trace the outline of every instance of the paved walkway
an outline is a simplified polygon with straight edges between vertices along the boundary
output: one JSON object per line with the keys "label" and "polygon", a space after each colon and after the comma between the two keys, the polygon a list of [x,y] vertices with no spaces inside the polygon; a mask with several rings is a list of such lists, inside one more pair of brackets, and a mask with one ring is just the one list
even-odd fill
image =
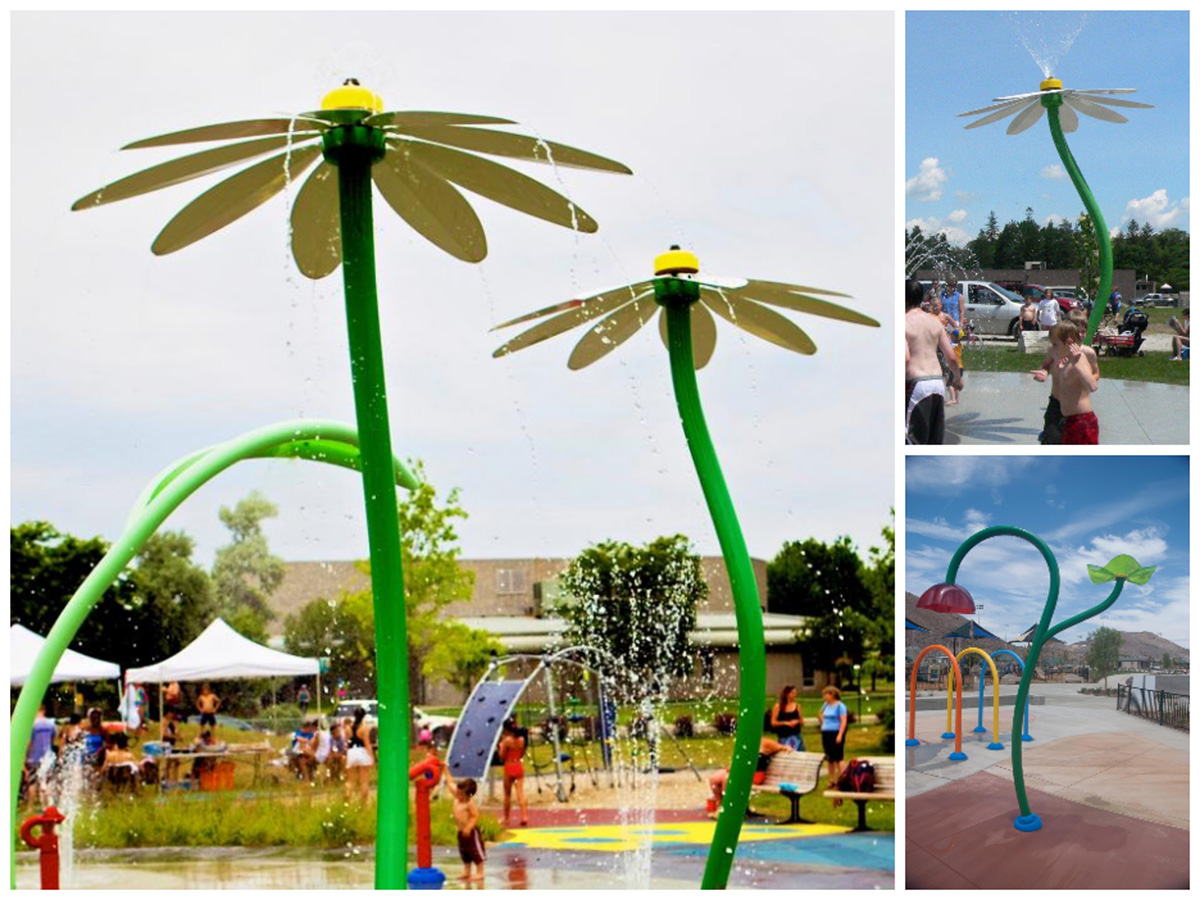
{"label": "paved walkway", "polygon": [[[1037,444],[1050,386],[1035,383],[1031,377],[1020,373],[968,371],[960,404],[946,407],[946,444]],[[1105,379],[1091,399],[1100,424],[1100,442],[1105,445],[1132,444],[1187,444],[1189,440],[1189,388],[1185,386]]]}
{"label": "paved walkway", "polygon": [[1159,726],[1115,710],[1115,700],[1078,694],[1078,685],[1037,684],[1033,689],[1046,697],[1045,705],[1030,707],[1032,741],[1022,744],[1023,769],[1031,809],[1043,819],[1043,829],[1033,834],[1018,833],[1012,825],[1018,810],[1012,779],[1011,748],[1012,707],[1001,708],[1001,752],[985,749],[993,737],[973,733],[977,718],[974,707],[965,702],[962,745],[968,759],[957,763],[947,759],[955,741],[939,737],[945,729],[945,709],[917,713],[917,747],[906,748],[906,885],[910,888],[1155,888],[1188,886],[1189,774],[1188,734]]}

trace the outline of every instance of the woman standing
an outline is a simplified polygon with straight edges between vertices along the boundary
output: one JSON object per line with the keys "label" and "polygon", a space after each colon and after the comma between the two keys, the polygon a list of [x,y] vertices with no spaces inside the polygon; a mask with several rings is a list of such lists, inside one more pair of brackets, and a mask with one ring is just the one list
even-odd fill
{"label": "woman standing", "polygon": [[793,685],[785,685],[780,692],[779,699],[770,712],[770,726],[781,743],[794,750],[803,751],[805,748],[802,735],[803,719],[802,712],[797,701],[797,688]]}
{"label": "woman standing", "polygon": [[503,765],[504,783],[504,796],[503,805],[505,826],[510,820],[513,793],[515,792],[521,817],[520,822],[521,826],[528,826],[528,812],[524,789],[524,780],[525,774],[522,761],[526,748],[526,739],[513,718],[504,721],[498,752]]}
{"label": "woman standing", "polygon": [[346,759],[347,789],[358,794],[360,802],[365,805],[368,798],[370,770],[375,764],[375,758],[371,750],[370,729],[365,720],[366,710],[362,707],[357,707],[350,729]]}
{"label": "woman standing", "polygon": [[[848,723],[848,712],[846,707],[840,700],[840,692],[837,687],[827,686],[823,691],[824,702],[820,711],[823,748],[828,765],[828,785],[835,790],[841,773],[841,765],[844,758],[845,736]],[[834,806],[842,804],[840,798],[834,800]]]}

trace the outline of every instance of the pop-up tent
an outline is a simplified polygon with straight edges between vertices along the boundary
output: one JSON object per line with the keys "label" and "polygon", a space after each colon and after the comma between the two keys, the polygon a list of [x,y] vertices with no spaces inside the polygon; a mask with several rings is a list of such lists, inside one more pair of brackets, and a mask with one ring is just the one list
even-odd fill
{"label": "pop-up tent", "polygon": [[[67,648],[51,676],[51,683],[83,681],[120,680],[120,669],[117,664],[93,658]],[[44,642],[45,638],[19,624],[12,624],[10,630],[10,684],[15,687],[24,685]]]}
{"label": "pop-up tent", "polygon": [[126,682],[161,683],[175,681],[199,681],[286,676],[319,675],[319,659],[298,657],[274,650],[247,639],[218,617],[193,642],[172,657],[154,664],[126,670]]}
{"label": "pop-up tent", "polygon": [[252,641],[237,632],[219,617],[211,623],[193,642],[172,657],[147,666],[126,670],[126,684],[146,682],[159,684],[160,719],[163,703],[162,684],[174,681],[200,681],[311,675],[316,675],[317,708],[320,712],[320,664],[318,659],[298,657],[277,651]]}

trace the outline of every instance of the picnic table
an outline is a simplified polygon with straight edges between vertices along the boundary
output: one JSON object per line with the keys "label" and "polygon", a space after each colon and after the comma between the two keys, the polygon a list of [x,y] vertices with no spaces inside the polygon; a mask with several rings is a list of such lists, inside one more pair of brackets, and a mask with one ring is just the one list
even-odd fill
{"label": "picnic table", "polygon": [[[253,768],[252,784],[256,785],[261,781],[263,757],[277,753],[274,748],[265,742],[260,744],[243,744],[227,745],[225,749],[169,751],[164,754],[150,754],[161,765],[209,759],[217,761],[227,761],[232,765],[239,762],[252,764]],[[231,779],[225,786],[232,787]]]}

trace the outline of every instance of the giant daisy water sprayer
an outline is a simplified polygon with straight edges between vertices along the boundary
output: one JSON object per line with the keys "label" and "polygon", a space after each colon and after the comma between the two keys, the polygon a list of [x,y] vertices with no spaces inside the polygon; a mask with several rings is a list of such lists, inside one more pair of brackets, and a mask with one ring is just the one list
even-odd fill
{"label": "giant daisy water sprayer", "polygon": [[876,319],[814,295],[846,297],[838,292],[760,280],[701,276],[697,256],[675,246],[655,259],[655,278],[546,307],[495,326],[501,328],[541,318],[540,322],[498,348],[493,355],[499,357],[533,345],[599,318],[577,343],[567,363],[570,369],[581,369],[599,360],[631,337],[657,314],[660,334],[668,351],[673,387],[684,433],[724,557],[733,595],[738,633],[739,710],[729,777],[702,880],[703,889],[723,889],[727,884],[749,799],[763,725],[762,704],[766,691],[765,650],[762,615],[755,577],[741,527],[705,422],[695,372],[709,362],[715,350],[717,331],[713,313],[741,329],[781,347],[807,356],[816,353],[816,343],[801,329],[771,306],[877,328]]}

